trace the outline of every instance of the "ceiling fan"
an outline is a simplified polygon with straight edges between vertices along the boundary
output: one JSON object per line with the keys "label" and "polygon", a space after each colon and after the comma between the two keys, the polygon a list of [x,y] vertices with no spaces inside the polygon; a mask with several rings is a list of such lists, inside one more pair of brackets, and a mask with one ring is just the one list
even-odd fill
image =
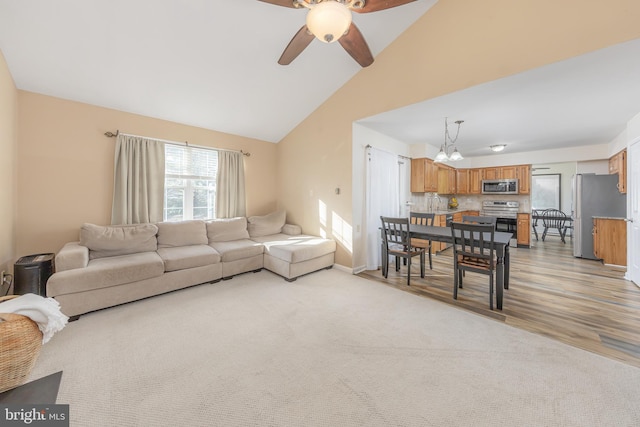
{"label": "ceiling fan", "polygon": [[310,44],[314,37],[326,43],[339,42],[342,46],[363,68],[372,64],[374,60],[370,50],[363,36],[351,19],[351,12],[362,13],[374,12],[399,6],[415,1],[416,0],[259,0],[267,3],[290,8],[308,8],[306,23],[295,35],[284,50],[278,62],[282,65],[288,65]]}

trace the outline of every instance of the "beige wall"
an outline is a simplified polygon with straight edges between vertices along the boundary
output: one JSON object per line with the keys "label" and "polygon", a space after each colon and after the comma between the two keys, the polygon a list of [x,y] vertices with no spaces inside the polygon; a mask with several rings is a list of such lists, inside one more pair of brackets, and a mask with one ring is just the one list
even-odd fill
{"label": "beige wall", "polygon": [[[340,243],[335,262],[352,267],[351,237],[345,237],[352,225],[352,130],[351,123],[358,119],[449,93],[622,42],[640,37],[640,28],[636,21],[640,13],[640,3],[636,0],[613,0],[606,2],[575,0],[487,0],[483,1],[441,0],[377,57],[373,65],[361,71],[278,144],[278,157],[281,166],[278,177],[279,205],[308,232],[326,231]],[[332,190],[339,184],[342,193],[336,196]],[[327,221],[323,220],[322,211],[327,211]]]}
{"label": "beige wall", "polygon": [[17,124],[18,112],[18,92],[9,71],[3,55],[0,50],[0,270],[11,274],[13,264],[15,260],[16,246],[15,222],[16,216],[16,176],[17,172],[16,161],[16,150],[18,138],[18,128]]}
{"label": "beige wall", "polygon": [[43,252],[57,252],[65,242],[77,240],[80,225],[85,222],[107,225],[110,221],[113,181],[113,166],[115,139],[104,136],[105,131],[117,131],[175,141],[187,141],[191,144],[251,152],[251,157],[245,157],[245,170],[248,215],[268,213],[276,208],[276,144],[208,130],[27,92],[18,91],[19,117],[18,174],[17,197],[17,256]]}

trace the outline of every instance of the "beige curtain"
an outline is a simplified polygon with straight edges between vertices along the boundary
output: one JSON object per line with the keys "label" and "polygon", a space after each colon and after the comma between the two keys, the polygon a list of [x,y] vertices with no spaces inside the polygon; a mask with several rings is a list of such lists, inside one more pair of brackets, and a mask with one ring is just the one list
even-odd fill
{"label": "beige curtain", "polygon": [[114,169],[114,187],[111,224],[128,224],[161,222],[163,218],[164,196],[164,169],[165,159],[163,142],[135,136],[119,134],[116,143]]}
{"label": "beige curtain", "polygon": [[245,185],[244,176],[244,162],[242,153],[221,150],[218,154],[218,163],[216,183],[216,218],[232,218],[246,215]]}

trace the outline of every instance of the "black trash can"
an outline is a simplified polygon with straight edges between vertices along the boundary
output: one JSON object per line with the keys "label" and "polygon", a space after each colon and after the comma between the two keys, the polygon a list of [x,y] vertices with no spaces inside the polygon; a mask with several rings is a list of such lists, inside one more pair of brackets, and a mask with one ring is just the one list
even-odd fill
{"label": "black trash can", "polygon": [[15,281],[14,294],[21,295],[29,293],[33,293],[42,296],[46,296],[46,283],[50,276],[54,273],[55,267],[54,260],[55,254],[51,253],[44,253],[25,256],[20,258],[14,265],[14,277]]}

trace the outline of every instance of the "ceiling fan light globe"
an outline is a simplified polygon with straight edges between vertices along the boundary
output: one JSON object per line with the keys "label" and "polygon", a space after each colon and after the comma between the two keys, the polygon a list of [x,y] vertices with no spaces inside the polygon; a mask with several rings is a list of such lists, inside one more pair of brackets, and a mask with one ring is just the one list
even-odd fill
{"label": "ceiling fan light globe", "polygon": [[323,42],[328,43],[336,41],[347,32],[351,24],[352,19],[351,12],[347,7],[336,1],[324,1],[317,4],[307,13],[306,22],[307,27],[312,34],[318,39]]}

